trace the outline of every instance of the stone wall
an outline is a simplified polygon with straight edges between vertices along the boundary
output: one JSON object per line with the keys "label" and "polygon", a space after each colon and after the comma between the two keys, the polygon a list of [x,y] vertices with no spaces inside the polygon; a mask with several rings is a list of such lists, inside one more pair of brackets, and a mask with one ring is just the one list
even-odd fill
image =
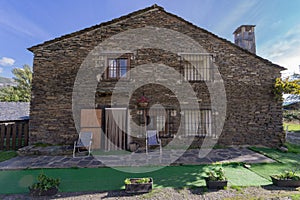
{"label": "stone wall", "polygon": [[[87,63],[85,78],[88,81],[75,83],[76,77],[85,59],[95,47],[112,37],[125,31],[149,26],[167,29],[181,33],[176,38],[178,49],[182,48],[185,40],[180,35],[188,36],[202,47],[204,52],[213,53],[215,65],[221,74],[225,87],[227,99],[227,110],[226,119],[223,130],[218,142],[222,145],[256,145],[277,146],[281,145],[285,138],[282,128],[282,120],[281,101],[277,101],[272,93],[272,89],[276,77],[280,77],[281,68],[238,47],[233,44],[191,24],[176,16],[166,12],[161,7],[153,7],[141,11],[89,29],[31,48],[34,53],[32,96],[30,118],[30,143],[71,144],[78,136],[74,122],[78,119],[80,108],[93,108],[98,105],[110,105],[112,89],[116,86],[114,82],[101,82],[95,86],[96,76],[101,67],[95,71],[95,61]],[[160,63],[172,67],[177,71],[180,65],[176,54],[165,51],[142,48],[133,52],[132,67],[149,63]],[[153,84],[144,90],[150,97],[164,100],[158,100],[174,106],[177,100],[172,95],[168,95]],[[196,92],[200,105],[206,106],[210,105],[209,95],[205,83],[201,82],[190,83]],[[95,101],[88,101],[79,95],[73,100],[72,95],[77,92],[74,88],[74,83],[80,86],[88,92],[94,93]],[[80,105],[72,113],[72,101]],[[169,36],[161,44],[168,46]],[[124,89],[131,80],[123,83]],[[136,97],[129,97],[133,103]],[[147,37],[143,42],[147,42]]]}

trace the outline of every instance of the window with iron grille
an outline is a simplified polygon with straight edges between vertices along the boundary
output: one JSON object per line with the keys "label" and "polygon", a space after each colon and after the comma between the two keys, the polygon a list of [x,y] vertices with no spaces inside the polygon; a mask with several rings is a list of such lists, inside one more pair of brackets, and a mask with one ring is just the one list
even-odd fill
{"label": "window with iron grille", "polygon": [[112,80],[116,80],[122,78],[128,78],[128,73],[130,65],[130,63],[129,58],[108,58],[107,61],[107,67],[105,79]]}
{"label": "window with iron grille", "polygon": [[211,110],[186,110],[182,113],[184,113],[184,127],[185,135],[188,136],[212,136],[212,121]]}
{"label": "window with iron grille", "polygon": [[182,62],[184,79],[188,81],[209,81],[213,80],[213,68],[212,55],[210,54],[194,54],[182,53],[181,56],[181,60]]}

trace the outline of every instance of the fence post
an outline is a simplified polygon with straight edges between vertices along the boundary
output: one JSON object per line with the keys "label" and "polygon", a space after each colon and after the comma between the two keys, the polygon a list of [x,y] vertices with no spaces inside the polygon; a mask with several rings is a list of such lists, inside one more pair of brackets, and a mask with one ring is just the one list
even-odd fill
{"label": "fence post", "polygon": [[28,135],[29,129],[29,122],[28,122],[24,124],[24,146],[28,146],[28,142],[29,134]]}
{"label": "fence post", "polygon": [[6,150],[10,150],[10,142],[11,128],[11,124],[8,124],[6,127],[6,141],[5,148]]}
{"label": "fence post", "polygon": [[23,143],[22,145],[22,128],[23,130],[24,123],[19,123],[18,126],[18,135],[17,133],[18,139],[18,143],[17,147],[18,149],[22,147]]}
{"label": "fence post", "polygon": [[4,142],[5,128],[5,124],[0,124],[0,150],[3,150],[4,148]]}
{"label": "fence post", "polygon": [[16,135],[17,129],[16,125],[18,124],[15,123],[13,124],[12,125],[12,131],[11,138],[12,136],[11,140],[12,142],[11,149],[14,150],[16,149]]}

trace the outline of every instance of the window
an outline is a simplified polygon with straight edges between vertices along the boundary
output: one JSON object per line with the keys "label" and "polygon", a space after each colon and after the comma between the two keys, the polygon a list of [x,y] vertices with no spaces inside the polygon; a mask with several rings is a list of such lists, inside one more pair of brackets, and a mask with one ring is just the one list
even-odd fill
{"label": "window", "polygon": [[128,77],[129,63],[129,59],[127,58],[116,58],[118,59],[113,58],[109,58],[107,63],[108,63],[107,71],[106,75],[106,79],[117,79],[124,78]]}
{"label": "window", "polygon": [[213,79],[212,74],[213,65],[212,64],[212,55],[206,54],[181,54],[182,58],[183,66],[183,73],[185,80],[190,81],[208,81]]}
{"label": "window", "polygon": [[212,134],[212,126],[211,128],[212,123],[211,114],[211,110],[185,110],[184,113],[185,127],[185,135],[188,136],[207,136],[207,135],[211,136]]}

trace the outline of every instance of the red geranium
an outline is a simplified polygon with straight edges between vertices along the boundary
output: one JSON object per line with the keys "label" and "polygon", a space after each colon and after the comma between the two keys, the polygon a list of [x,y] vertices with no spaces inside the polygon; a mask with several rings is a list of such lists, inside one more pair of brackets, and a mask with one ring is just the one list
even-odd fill
{"label": "red geranium", "polygon": [[137,101],[137,103],[148,103],[149,101],[149,99],[147,97],[143,96],[141,96]]}

